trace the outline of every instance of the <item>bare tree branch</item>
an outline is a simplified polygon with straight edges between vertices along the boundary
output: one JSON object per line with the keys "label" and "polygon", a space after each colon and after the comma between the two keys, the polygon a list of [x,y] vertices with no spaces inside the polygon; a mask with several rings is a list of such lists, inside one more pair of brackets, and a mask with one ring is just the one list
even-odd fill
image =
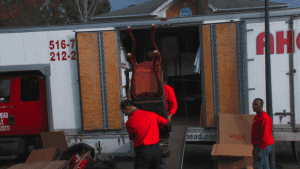
{"label": "bare tree branch", "polygon": [[83,0],[83,9],[82,14],[83,12],[83,20],[84,18],[83,23],[87,23],[88,19],[87,8],[88,10],[88,0]]}
{"label": "bare tree branch", "polygon": [[83,17],[81,12],[78,0],[75,0],[78,7],[79,13],[80,13],[81,21],[83,21]]}
{"label": "bare tree branch", "polygon": [[92,16],[94,16],[94,14],[97,8],[98,4],[99,3],[101,3],[97,1],[97,2],[93,11]]}
{"label": "bare tree branch", "polygon": [[[93,5],[96,0],[93,0],[92,4],[91,4],[90,8],[87,13],[88,14],[89,14],[91,9],[92,9]],[[97,0],[97,1],[98,1],[99,0]]]}

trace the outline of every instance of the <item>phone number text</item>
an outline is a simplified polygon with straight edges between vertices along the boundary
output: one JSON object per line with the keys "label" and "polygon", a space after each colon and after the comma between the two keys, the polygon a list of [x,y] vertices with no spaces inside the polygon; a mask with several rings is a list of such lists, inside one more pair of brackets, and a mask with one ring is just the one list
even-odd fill
{"label": "phone number text", "polygon": [[[70,52],[72,53],[67,53],[67,51],[61,51],[53,52],[55,51],[50,52],[51,61],[65,61],[69,59],[74,60],[76,60],[76,51],[74,50]],[[53,41],[55,40],[50,40],[49,45],[50,50],[55,50],[64,49],[71,48],[71,50],[74,49],[75,45],[75,39],[70,39],[70,43],[66,43],[66,40],[59,40]]]}

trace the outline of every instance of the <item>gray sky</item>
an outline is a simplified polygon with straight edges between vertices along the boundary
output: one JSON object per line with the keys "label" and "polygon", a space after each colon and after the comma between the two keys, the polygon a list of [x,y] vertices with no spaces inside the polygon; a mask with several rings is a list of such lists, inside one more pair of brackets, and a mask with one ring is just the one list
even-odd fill
{"label": "gray sky", "polygon": [[125,8],[133,4],[137,5],[138,4],[149,1],[150,0],[109,0],[111,4],[111,11],[114,11],[120,9]]}
{"label": "gray sky", "polygon": [[293,8],[300,7],[300,0],[271,0],[269,1],[276,2],[287,3],[291,5],[288,7]]}
{"label": "gray sky", "polygon": [[[125,8],[133,4],[137,5],[138,4],[149,1],[150,0],[109,0],[111,4],[111,11],[114,11],[120,9]],[[300,0],[270,0],[268,1],[279,2],[286,3],[290,4],[290,8],[293,8],[300,7]]]}

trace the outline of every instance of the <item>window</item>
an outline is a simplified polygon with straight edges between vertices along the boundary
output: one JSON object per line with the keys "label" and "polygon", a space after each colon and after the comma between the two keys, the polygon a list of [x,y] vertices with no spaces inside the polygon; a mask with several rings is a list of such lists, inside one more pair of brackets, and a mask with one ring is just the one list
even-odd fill
{"label": "window", "polygon": [[185,7],[181,9],[180,13],[180,17],[192,16],[192,10],[190,8],[186,7]]}
{"label": "window", "polygon": [[21,81],[21,100],[24,101],[38,101],[39,99],[39,78],[37,77],[32,77],[30,78],[22,78]]}
{"label": "window", "polygon": [[0,79],[0,103],[6,103],[10,101],[10,94],[11,80],[9,79]]}

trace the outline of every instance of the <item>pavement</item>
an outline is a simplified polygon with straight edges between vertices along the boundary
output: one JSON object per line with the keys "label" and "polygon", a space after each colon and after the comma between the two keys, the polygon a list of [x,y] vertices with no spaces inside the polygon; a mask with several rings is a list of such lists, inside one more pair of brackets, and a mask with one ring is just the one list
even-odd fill
{"label": "pavement", "polygon": [[[183,168],[184,169],[214,169],[214,160],[212,160],[211,155],[211,151],[213,147],[213,145],[202,145],[190,144],[186,144],[184,157]],[[276,142],[275,145],[275,159],[276,169],[300,169],[300,167],[297,163],[297,162],[292,153],[290,142]],[[131,158],[127,158],[129,159],[118,161],[116,163],[116,169],[133,169],[134,167],[134,159]],[[300,157],[300,142],[296,145],[298,152],[298,153]],[[170,169],[174,169],[176,168],[172,168]]]}
{"label": "pavement", "polygon": [[[214,145],[206,145],[186,144],[185,149],[183,165],[183,169],[214,169],[214,162],[212,159],[211,154],[210,156],[213,146]],[[291,145],[290,142],[275,142],[275,159],[276,169],[300,169],[300,167],[297,163],[297,162],[292,153]],[[127,157],[129,158],[116,159],[116,169],[134,169],[134,160],[135,159]],[[0,163],[0,169],[4,169],[14,164],[7,164],[9,163],[3,161],[1,162]],[[299,157],[300,155],[300,142],[296,145],[298,151]],[[170,169],[174,169],[176,168],[172,168]]]}

